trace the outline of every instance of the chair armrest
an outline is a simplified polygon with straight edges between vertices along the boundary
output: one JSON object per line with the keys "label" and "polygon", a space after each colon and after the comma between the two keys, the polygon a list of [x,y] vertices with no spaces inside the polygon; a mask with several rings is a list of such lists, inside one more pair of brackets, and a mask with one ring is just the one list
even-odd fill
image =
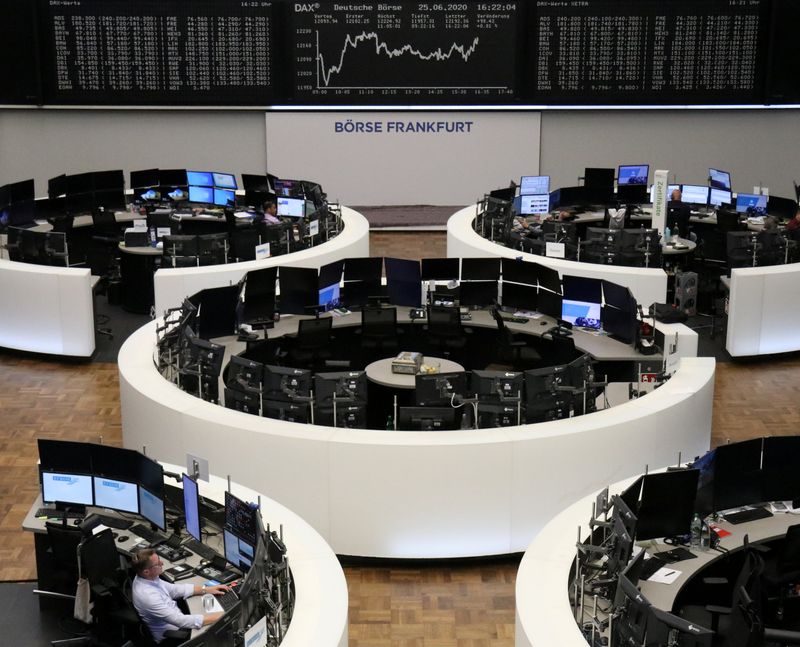
{"label": "chair armrest", "polygon": [[730,615],[731,611],[731,608],[717,605],[705,605],[705,610],[712,614],[719,615]]}
{"label": "chair armrest", "polygon": [[800,632],[773,628],[764,628],[764,639],[771,642],[794,644],[800,644]]}
{"label": "chair armrest", "polygon": [[189,639],[191,635],[191,630],[181,629],[179,630],[166,630],[164,633],[164,638],[169,638],[169,639],[185,641]]}
{"label": "chair armrest", "polygon": [[725,585],[729,583],[728,579],[724,577],[704,577],[701,581],[706,585]]}

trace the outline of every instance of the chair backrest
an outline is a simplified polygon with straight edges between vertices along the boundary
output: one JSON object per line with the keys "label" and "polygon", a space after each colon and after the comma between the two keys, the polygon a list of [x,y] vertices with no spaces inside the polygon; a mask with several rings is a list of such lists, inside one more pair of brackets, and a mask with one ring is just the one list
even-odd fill
{"label": "chair backrest", "polygon": [[397,332],[397,311],[395,307],[383,308],[372,308],[366,307],[362,312],[362,334],[370,336],[381,336],[388,337],[395,336]]}
{"label": "chair backrest", "polygon": [[299,325],[297,339],[297,346],[301,348],[317,348],[326,346],[330,342],[333,319],[329,317],[323,318],[300,320]]}
{"label": "chair backrest", "polygon": [[784,572],[791,571],[800,570],[800,524],[796,524],[787,528],[786,534],[778,556],[778,562],[780,570]]}
{"label": "chair backrest", "polygon": [[112,531],[108,528],[84,539],[80,545],[80,553],[83,576],[87,578],[92,585],[99,584],[108,579],[115,580],[121,569],[120,558],[115,543]]}
{"label": "chair backrest", "polygon": [[96,208],[92,210],[91,215],[93,227],[93,233],[96,236],[111,237],[120,237],[120,229],[118,225],[113,211],[109,210]]}
{"label": "chair backrest", "polygon": [[45,526],[54,558],[62,568],[77,574],[78,564],[77,549],[83,538],[83,533],[79,527],[65,525],[58,523],[46,522]]}
{"label": "chair backrest", "polygon": [[718,209],[716,214],[718,231],[739,231],[743,228],[740,222],[740,216],[738,212],[727,209]]}
{"label": "chair backrest", "polygon": [[729,255],[733,250],[742,249],[746,249],[749,247],[751,240],[751,236],[750,232],[732,231],[728,231],[726,235],[726,248]]}
{"label": "chair backrest", "polygon": [[428,307],[428,328],[430,333],[436,335],[446,335],[457,336],[462,334],[462,326],[458,307],[438,306],[433,305]]}

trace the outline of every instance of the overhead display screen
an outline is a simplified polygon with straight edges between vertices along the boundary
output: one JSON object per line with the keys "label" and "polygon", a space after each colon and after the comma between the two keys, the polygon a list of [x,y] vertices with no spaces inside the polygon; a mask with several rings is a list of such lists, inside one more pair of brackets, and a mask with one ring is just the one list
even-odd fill
{"label": "overhead display screen", "polygon": [[531,66],[535,70],[532,93],[537,102],[548,103],[750,103],[759,101],[763,93],[764,42],[769,22],[769,0],[672,0],[668,2],[653,0],[536,0]]}
{"label": "overhead display screen", "polygon": [[266,105],[273,100],[273,26],[272,3],[259,0],[237,1],[203,0],[144,0],[134,3],[124,0],[48,0],[40,4],[41,31],[44,43],[43,66],[46,102],[58,104],[89,103],[93,104]]}
{"label": "overhead display screen", "polygon": [[497,3],[425,3],[411,2],[293,3],[294,69],[293,99],[299,103],[457,103],[506,102],[515,97],[518,11],[519,2]]}

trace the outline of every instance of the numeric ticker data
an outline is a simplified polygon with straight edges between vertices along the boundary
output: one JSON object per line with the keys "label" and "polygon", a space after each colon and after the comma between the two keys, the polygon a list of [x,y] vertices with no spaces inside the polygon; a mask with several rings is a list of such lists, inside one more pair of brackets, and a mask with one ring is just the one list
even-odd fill
{"label": "numeric ticker data", "polygon": [[508,102],[516,97],[518,1],[497,3],[470,2],[458,3],[380,3],[374,2],[294,4],[293,27],[295,60],[293,98],[297,103],[471,103]]}
{"label": "numeric ticker data", "polygon": [[273,97],[273,27],[272,2],[257,0],[222,2],[214,0],[141,0],[133,4],[126,0],[48,0],[41,16],[45,44],[45,73],[46,101],[52,103],[227,105],[268,105]]}

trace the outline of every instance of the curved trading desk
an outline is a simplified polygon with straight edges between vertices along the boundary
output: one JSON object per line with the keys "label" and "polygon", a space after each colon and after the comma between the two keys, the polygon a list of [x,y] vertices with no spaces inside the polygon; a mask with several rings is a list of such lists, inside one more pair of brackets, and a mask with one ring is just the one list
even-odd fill
{"label": "curved trading desk", "polygon": [[338,554],[393,558],[439,558],[507,554],[523,550],[547,520],[572,501],[628,475],[640,472],[644,464],[666,464],[675,460],[680,450],[686,456],[703,453],[709,446],[715,360],[708,358],[684,358],[671,380],[651,394],[609,409],[571,419],[513,427],[433,433],[340,429],[279,421],[230,410],[186,394],[160,376],[153,363],[156,321],[139,329],[124,343],[119,356],[120,384],[124,445],[130,447],[148,446],[148,452],[165,460],[182,463],[187,452],[210,459],[212,472],[235,474],[240,481],[291,508],[314,527]]}
{"label": "curved trading desk", "polygon": [[630,288],[637,302],[645,306],[666,301],[667,287],[667,274],[662,268],[642,268],[602,265],[540,256],[512,249],[486,239],[473,230],[472,225],[477,213],[477,206],[473,205],[459,210],[449,218],[447,225],[447,257],[474,257],[501,256],[509,258],[522,257],[525,261],[535,262],[574,276],[604,279]]}
{"label": "curved trading desk", "polygon": [[194,294],[202,289],[227,286],[237,283],[248,271],[279,265],[295,266],[316,268],[342,258],[352,258],[369,256],[369,223],[363,215],[346,207],[341,207],[343,225],[343,229],[334,239],[305,250],[260,260],[190,268],[161,268],[154,274],[155,312],[161,314],[166,310],[179,305],[186,295]]}

